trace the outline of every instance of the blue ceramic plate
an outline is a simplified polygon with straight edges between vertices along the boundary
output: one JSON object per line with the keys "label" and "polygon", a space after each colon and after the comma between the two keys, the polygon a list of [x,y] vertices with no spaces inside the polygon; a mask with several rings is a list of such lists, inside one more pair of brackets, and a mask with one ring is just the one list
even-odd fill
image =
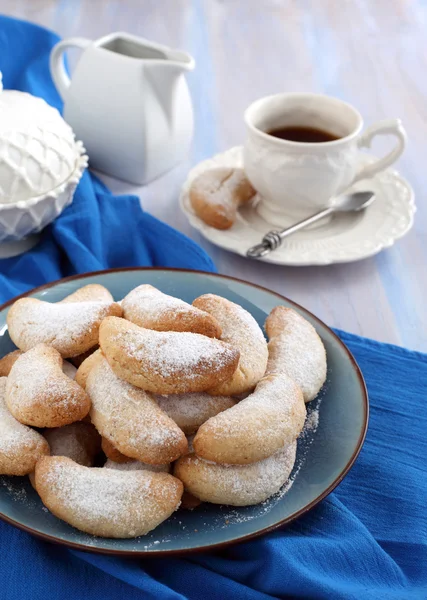
{"label": "blue ceramic plate", "polygon": [[[149,283],[163,291],[189,302],[199,295],[210,292],[227,298],[241,305],[251,313],[261,326],[270,310],[279,304],[294,307],[315,326],[326,348],[329,368],[327,382],[319,397],[308,405],[308,425],[298,442],[297,462],[290,480],[281,493],[260,505],[241,508],[204,504],[192,511],[180,510],[150,534],[136,539],[122,540],[97,538],[83,533],[61,521],[48,512],[29,483],[28,478],[0,477],[0,518],[37,536],[78,549],[113,554],[150,555],[182,554],[187,552],[211,549],[255,537],[288,523],[317,504],[339,484],[353,464],[363,444],[368,420],[368,399],[363,378],[354,359],[346,347],[329,328],[306,310],[283,297],[266,289],[236,279],[207,273],[178,270],[126,269],[94,273],[65,279],[34,290],[27,295],[55,303],[87,283],[99,283],[108,288],[117,300],[121,299],[133,288],[142,283]],[[7,331],[6,317],[11,301],[0,308],[0,357],[14,349]]]}

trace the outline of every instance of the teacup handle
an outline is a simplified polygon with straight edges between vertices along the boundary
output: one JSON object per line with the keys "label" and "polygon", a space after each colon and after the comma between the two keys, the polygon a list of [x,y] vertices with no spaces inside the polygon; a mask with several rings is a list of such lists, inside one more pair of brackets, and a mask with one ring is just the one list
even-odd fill
{"label": "teacup handle", "polygon": [[357,143],[359,148],[370,148],[372,139],[377,135],[384,135],[389,134],[394,135],[397,139],[397,144],[395,148],[385,156],[361,168],[354,178],[353,183],[362,179],[367,179],[372,177],[377,173],[383,170],[395,162],[401,155],[405,149],[407,136],[400,119],[390,119],[381,121],[373,125],[366,129],[359,138]]}
{"label": "teacup handle", "polygon": [[65,96],[70,84],[70,79],[65,68],[63,57],[63,53],[70,47],[76,47],[84,49],[93,43],[92,41],[84,38],[70,38],[56,44],[53,48],[50,55],[50,72],[55,85],[62,99],[65,100]]}

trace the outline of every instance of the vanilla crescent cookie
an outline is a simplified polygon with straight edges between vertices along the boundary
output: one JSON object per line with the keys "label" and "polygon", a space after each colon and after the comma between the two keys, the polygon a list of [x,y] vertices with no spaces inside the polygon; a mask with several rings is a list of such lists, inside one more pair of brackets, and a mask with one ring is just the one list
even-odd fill
{"label": "vanilla crescent cookie", "polygon": [[240,351],[240,357],[238,366],[232,378],[228,381],[209,389],[209,393],[216,395],[234,395],[252,391],[260,379],[264,376],[267,364],[268,354],[267,343],[263,334],[257,323],[250,313],[237,304],[214,294],[206,294],[195,299],[193,305],[210,314],[218,321],[222,329],[221,340],[226,342]]}
{"label": "vanilla crescent cookie", "polygon": [[38,460],[43,456],[49,454],[49,445],[43,436],[39,433],[17,421],[9,411],[5,403],[6,383],[6,378],[1,376],[0,381],[0,475],[12,475],[21,476],[29,474],[33,471]]}
{"label": "vanilla crescent cookie", "polygon": [[222,412],[210,419],[200,427],[193,441],[194,450],[198,457],[218,463],[237,464],[247,464],[265,459],[285,446],[291,444],[298,436],[303,427],[306,414],[305,406],[301,390],[294,381],[284,374],[273,374],[264,377],[258,384],[253,393],[233,407]]}
{"label": "vanilla crescent cookie", "polygon": [[221,336],[221,328],[215,318],[209,314],[177,298],[165,294],[149,284],[143,284],[132,290],[122,301],[123,314],[124,318],[142,327],[159,331],[193,332],[216,338]]}
{"label": "vanilla crescent cookie", "polygon": [[38,494],[45,505],[54,515],[80,530],[93,535],[115,538],[132,538],[148,533],[171,515],[179,506],[184,487],[178,479],[166,473],[157,473],[144,470],[122,471],[110,469],[84,467],[65,457],[43,457],[36,465],[35,483]]}
{"label": "vanilla crescent cookie", "polygon": [[114,302],[114,298],[107,288],[99,284],[88,284],[88,285],[81,287],[71,294],[67,296],[62,300],[58,303],[87,302],[85,301],[98,302],[103,302],[110,303]]}
{"label": "vanilla crescent cookie", "polygon": [[6,403],[13,416],[23,424],[39,427],[60,427],[81,420],[88,414],[90,407],[90,401],[86,393],[78,384],[63,373],[62,368],[63,361],[60,354],[52,347],[45,344],[39,344],[19,357],[13,366],[7,379],[6,390]]}
{"label": "vanilla crescent cookie", "polygon": [[19,349],[26,351],[40,343],[45,343],[55,348],[65,358],[76,356],[85,352],[90,349],[98,343],[99,326],[102,320],[109,315],[121,316],[122,310],[118,304],[111,302],[100,302],[86,301],[50,303],[32,298],[23,298],[16,301],[9,310],[7,317],[7,323],[10,336],[12,340]]}
{"label": "vanilla crescent cookie", "polygon": [[237,401],[227,396],[212,396],[203,392],[198,393],[178,394],[166,396],[156,395],[155,398],[160,407],[178,426],[187,435],[195,433],[201,425],[210,418],[235,405]]}
{"label": "vanilla crescent cookie", "polygon": [[134,459],[128,457],[115,448],[113,444],[106,438],[102,438],[101,445],[102,450],[110,462],[120,463],[121,464],[133,461]]}
{"label": "vanilla crescent cookie", "polygon": [[102,357],[102,353],[100,348],[93,353],[88,356],[80,365],[77,370],[75,377],[75,381],[85,390],[87,378],[91,370],[99,361]]}
{"label": "vanilla crescent cookie", "polygon": [[102,468],[107,468],[115,470],[123,471],[127,471],[142,470],[154,472],[162,472],[169,473],[170,469],[170,464],[154,465],[141,462],[142,461],[132,460],[132,459],[126,462],[121,462],[121,463],[108,459]]}
{"label": "vanilla crescent cookie", "polygon": [[326,380],[327,370],[326,352],[322,342],[314,327],[295,310],[282,306],[278,306],[272,310],[265,323],[265,327],[269,340],[269,357],[267,369],[267,373],[285,373],[299,385],[303,393],[305,403],[315,398]]}
{"label": "vanilla crescent cookie", "polygon": [[13,365],[16,361],[23,353],[21,350],[16,350],[9,353],[0,359],[0,375],[1,377],[5,376],[6,377],[8,376]]}
{"label": "vanilla crescent cookie", "polygon": [[244,465],[235,465],[215,464],[199,458],[194,454],[182,457],[175,463],[174,475],[183,482],[185,491],[205,502],[238,506],[246,506],[260,503],[279,491],[289,477],[295,462],[297,442],[293,441],[290,445],[286,446],[267,458],[260,461]]}
{"label": "vanilla crescent cookie", "polygon": [[244,169],[222,167],[206,170],[193,180],[189,191],[189,196],[192,207],[198,217],[208,225],[217,229],[224,230],[229,229],[235,222],[238,208],[250,200],[257,193],[247,178]]}
{"label": "vanilla crescent cookie", "polygon": [[117,376],[147,391],[159,394],[169,394],[204,391],[231,378],[238,365],[239,351],[228,344],[221,341],[198,334],[186,332],[160,332],[140,327],[126,320],[115,317],[108,317],[101,324],[99,338],[102,351]]}
{"label": "vanilla crescent cookie", "polygon": [[160,408],[152,397],[144,391],[130,384],[116,376],[103,356],[90,372],[86,384],[86,390],[91,400],[92,404],[90,415],[92,422],[102,436],[112,443],[114,447],[126,456],[151,464],[162,464],[171,462],[186,452],[188,445],[184,434],[179,428]]}

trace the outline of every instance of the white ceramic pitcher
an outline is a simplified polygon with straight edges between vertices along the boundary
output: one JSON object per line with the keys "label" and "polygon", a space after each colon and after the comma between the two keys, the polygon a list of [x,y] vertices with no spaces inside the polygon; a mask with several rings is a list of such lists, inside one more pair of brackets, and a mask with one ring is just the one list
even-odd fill
{"label": "white ceramic pitcher", "polygon": [[[82,38],[72,38],[58,43],[51,51],[50,67],[53,80],[64,101],[64,118],[71,125],[77,138],[82,140],[89,155],[90,166],[111,175],[136,184],[145,184],[170,169],[184,158],[191,143],[193,131],[193,111],[189,92],[184,73],[194,68],[194,60],[189,54],[154,43],[126,33],[113,33],[93,42]],[[83,52],[73,72],[71,81],[68,76],[63,62],[63,52],[72,47],[82,48]]]}

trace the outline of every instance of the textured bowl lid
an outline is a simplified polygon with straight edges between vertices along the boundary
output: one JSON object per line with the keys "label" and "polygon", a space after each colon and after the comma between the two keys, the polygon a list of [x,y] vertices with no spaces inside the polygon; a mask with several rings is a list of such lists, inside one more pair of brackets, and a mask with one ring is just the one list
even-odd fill
{"label": "textured bowl lid", "polygon": [[0,84],[0,203],[9,204],[35,197],[46,195],[69,178],[78,164],[80,151],[70,127],[63,119],[57,110],[50,106],[42,99],[23,92],[2,89]]}

